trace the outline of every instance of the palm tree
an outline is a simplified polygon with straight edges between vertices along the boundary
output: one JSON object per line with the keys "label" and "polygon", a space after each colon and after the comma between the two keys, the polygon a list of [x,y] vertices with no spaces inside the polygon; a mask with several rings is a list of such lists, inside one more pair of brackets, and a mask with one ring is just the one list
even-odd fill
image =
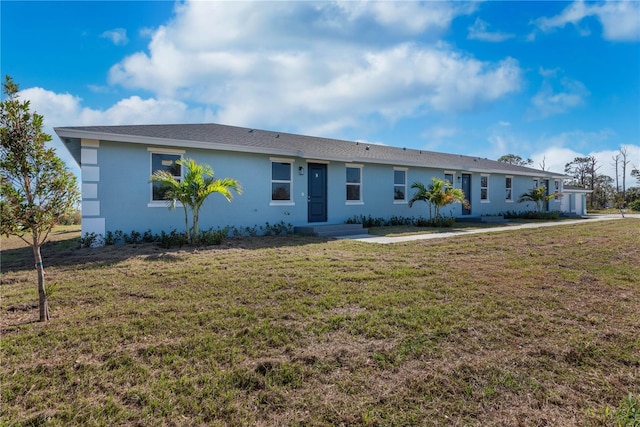
{"label": "palm tree", "polygon": [[557,197],[557,194],[553,194],[549,195],[546,194],[546,186],[538,186],[540,187],[530,189],[527,193],[523,193],[519,198],[517,203],[530,202],[535,202],[538,212],[543,212],[543,203],[550,200],[555,197]]}
{"label": "palm tree", "polygon": [[432,182],[429,187],[425,187],[421,182],[414,182],[411,187],[418,190],[409,202],[409,208],[417,201],[424,201],[429,204],[430,220],[432,219],[432,205],[435,209],[435,219],[439,218],[441,208],[453,203],[458,203],[467,204],[463,190],[459,189],[454,189],[451,184],[443,180],[433,177]]}
{"label": "palm tree", "polygon": [[416,189],[418,190],[408,202],[409,207],[412,207],[416,201],[423,201],[427,203],[429,207],[429,220],[433,219],[432,218],[432,195],[430,189],[430,187],[428,188],[423,184],[419,182],[414,182],[411,186],[412,189]]}
{"label": "palm tree", "polygon": [[[215,179],[212,167],[206,164],[197,164],[194,159],[184,158],[175,163],[185,168],[183,180],[177,180],[170,171],[163,170],[155,171],[150,181],[162,183],[165,188],[165,194],[170,208],[175,208],[176,202],[180,202],[184,208],[185,218],[185,226],[187,239],[192,242],[198,238],[199,233],[198,226],[200,209],[205,200],[214,192],[223,195],[230,203],[233,197],[232,191],[242,195],[242,187],[237,180],[231,178]],[[188,222],[188,209],[192,211],[193,225],[191,234]]]}

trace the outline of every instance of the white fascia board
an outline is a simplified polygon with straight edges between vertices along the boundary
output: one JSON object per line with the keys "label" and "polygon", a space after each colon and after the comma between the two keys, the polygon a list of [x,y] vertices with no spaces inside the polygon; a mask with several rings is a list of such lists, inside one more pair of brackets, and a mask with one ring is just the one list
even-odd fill
{"label": "white fascia board", "polygon": [[541,171],[524,172],[520,171],[502,170],[494,169],[471,168],[467,169],[463,169],[463,171],[466,171],[479,173],[498,174],[529,177],[545,179],[563,179],[570,178],[566,175],[549,172]]}

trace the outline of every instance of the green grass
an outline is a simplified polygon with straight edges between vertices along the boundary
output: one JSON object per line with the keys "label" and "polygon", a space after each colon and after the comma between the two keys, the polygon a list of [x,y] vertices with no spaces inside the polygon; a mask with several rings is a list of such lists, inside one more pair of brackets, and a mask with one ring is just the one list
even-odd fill
{"label": "green grass", "polygon": [[81,250],[64,238],[44,248],[47,281],[58,286],[50,301],[53,320],[47,324],[37,323],[35,272],[30,252],[9,239],[2,242],[0,384],[0,425],[317,425],[461,425],[613,425],[636,416],[640,389],[640,219],[629,219],[386,245],[295,236],[233,239],[218,247],[167,251],[153,244]]}

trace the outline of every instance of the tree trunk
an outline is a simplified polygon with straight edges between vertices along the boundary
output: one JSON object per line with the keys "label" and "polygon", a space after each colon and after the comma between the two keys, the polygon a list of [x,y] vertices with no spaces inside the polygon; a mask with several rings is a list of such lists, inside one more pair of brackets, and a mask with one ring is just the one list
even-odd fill
{"label": "tree trunk", "polygon": [[193,211],[193,238],[194,242],[197,242],[199,238],[199,224],[198,226],[199,218],[199,209],[192,209]]}
{"label": "tree trunk", "polygon": [[185,219],[185,231],[187,240],[191,243],[190,231],[189,226],[188,216],[188,212],[186,204],[183,204]]}
{"label": "tree trunk", "polygon": [[43,264],[39,245],[34,245],[33,249],[35,261],[35,266],[37,270],[38,274],[38,283],[39,305],[39,321],[41,322],[50,320],[49,308],[45,289],[44,272]]}

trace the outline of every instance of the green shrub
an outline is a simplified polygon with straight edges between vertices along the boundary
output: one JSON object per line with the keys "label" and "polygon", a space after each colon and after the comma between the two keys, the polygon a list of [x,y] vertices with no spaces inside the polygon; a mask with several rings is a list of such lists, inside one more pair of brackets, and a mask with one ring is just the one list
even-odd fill
{"label": "green shrub", "polygon": [[516,218],[525,219],[532,219],[551,220],[555,220],[560,218],[560,212],[558,211],[541,212],[537,211],[507,211],[502,213],[505,219],[518,219]]}
{"label": "green shrub", "polygon": [[221,228],[215,229],[211,228],[211,229],[205,231],[201,231],[197,239],[197,243],[204,246],[219,245],[223,243],[226,239],[228,234],[228,228],[220,229]]}
{"label": "green shrub", "polygon": [[167,249],[171,248],[176,246],[180,248],[188,243],[187,237],[185,233],[177,232],[175,229],[168,233],[163,230],[160,235],[158,240],[161,246]]}
{"label": "green shrub", "polygon": [[426,219],[422,217],[413,220],[413,225],[417,227],[438,227],[436,228],[445,227],[453,227],[456,221],[455,217],[444,217],[440,216],[435,218],[430,219]]}
{"label": "green shrub", "polygon": [[89,233],[86,233],[80,237],[80,246],[84,248],[88,248],[92,247],[101,246],[104,242],[103,236],[101,234],[97,234],[93,232]]}
{"label": "green shrub", "polygon": [[406,225],[410,225],[414,223],[415,219],[413,218],[408,218],[400,216],[393,216],[387,220],[381,217],[374,218],[370,215],[366,216],[362,215],[355,215],[344,222],[347,224],[362,224],[366,228],[386,226]]}
{"label": "green shrub", "polygon": [[638,199],[634,201],[630,203],[629,202],[628,208],[634,211],[640,212],[640,199]]}

